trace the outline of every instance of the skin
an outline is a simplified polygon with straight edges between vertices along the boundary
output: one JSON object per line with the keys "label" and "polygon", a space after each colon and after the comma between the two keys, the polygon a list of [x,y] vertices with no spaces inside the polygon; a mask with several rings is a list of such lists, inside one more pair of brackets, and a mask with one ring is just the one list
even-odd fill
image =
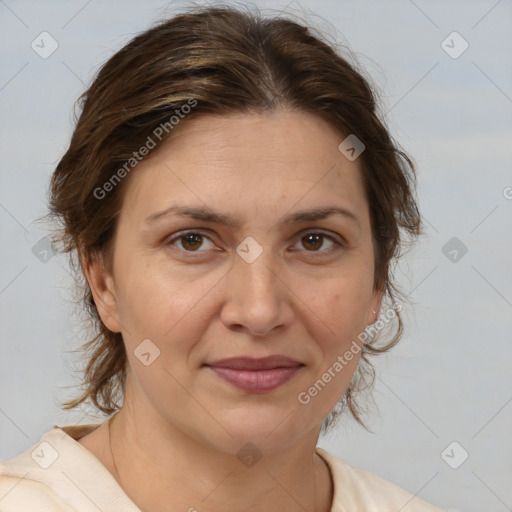
{"label": "skin", "polygon": [[[305,406],[297,400],[299,392],[307,391],[366,328],[377,320],[383,291],[373,290],[374,256],[369,211],[358,160],[351,162],[337,149],[344,137],[313,114],[281,111],[268,114],[205,115],[188,121],[158,152],[141,162],[130,175],[115,237],[112,269],[107,269],[100,258],[84,262],[84,269],[103,321],[110,330],[122,333],[128,356],[127,381],[124,406],[113,421],[111,443],[118,474],[112,465],[106,423],[79,441],[103,463],[141,510],[260,511],[330,511],[333,488],[330,473],[323,459],[314,453],[322,422],[345,392],[359,361],[359,353]],[[245,393],[217,376],[204,363],[235,356],[262,357],[273,354],[290,356],[304,365],[291,380],[271,392]],[[147,224],[146,217],[176,204],[204,207],[233,216],[240,225],[228,227],[221,224],[171,215]],[[358,222],[337,214],[321,220],[284,224],[281,218],[296,211],[333,205],[351,210]],[[250,264],[237,254],[236,247],[247,237],[253,237],[264,251]],[[160,355],[146,367],[133,352],[147,338],[160,349]],[[252,467],[244,466],[235,454],[249,441],[263,457]],[[201,230],[202,238],[172,238],[186,230]],[[326,237],[311,240],[305,235],[320,232],[333,237],[340,245]]]}

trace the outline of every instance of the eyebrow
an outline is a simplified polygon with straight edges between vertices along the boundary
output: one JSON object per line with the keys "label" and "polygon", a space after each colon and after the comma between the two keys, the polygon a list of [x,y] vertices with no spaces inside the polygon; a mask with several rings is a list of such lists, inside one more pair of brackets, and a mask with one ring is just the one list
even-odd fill
{"label": "eyebrow", "polygon": [[[231,227],[239,227],[241,223],[229,215],[217,212],[205,207],[195,207],[174,205],[166,209],[149,215],[146,219],[146,223],[152,223],[164,217],[171,216],[185,216],[197,220],[219,224]],[[357,217],[353,212],[345,208],[334,206],[327,206],[308,209],[295,212],[284,217],[281,222],[285,224],[290,224],[311,221],[322,220],[334,215],[340,215],[354,223],[361,230],[361,226]]]}

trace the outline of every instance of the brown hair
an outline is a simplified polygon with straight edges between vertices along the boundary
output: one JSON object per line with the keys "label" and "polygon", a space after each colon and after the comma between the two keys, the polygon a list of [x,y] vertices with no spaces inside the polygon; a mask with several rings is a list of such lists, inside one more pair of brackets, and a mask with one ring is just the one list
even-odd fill
{"label": "brown hair", "polygon": [[[92,258],[101,252],[110,266],[111,244],[129,172],[135,167],[134,154],[151,140],[159,145],[175,133],[171,116],[177,116],[185,104],[195,105],[186,116],[180,115],[179,127],[200,114],[260,113],[282,108],[312,113],[324,119],[340,133],[340,143],[349,133],[354,135],[366,145],[360,157],[364,183],[369,205],[375,256],[375,289],[385,291],[385,299],[393,303],[401,293],[394,283],[391,262],[400,258],[407,243],[420,234],[420,217],[414,197],[415,173],[412,161],[394,142],[377,113],[376,95],[361,71],[336,49],[305,26],[282,16],[262,17],[260,13],[222,5],[214,7],[194,7],[139,34],[104,64],[90,87],[78,100],[82,109],[68,149],[58,164],[51,180],[50,215],[59,225],[54,241],[63,252],[69,253],[79,295],[94,330],[94,337],[81,347],[88,355],[84,371],[81,396],[61,404],[64,409],[71,409],[88,400],[107,415],[115,412],[122,405],[115,401],[124,397],[127,359],[121,333],[110,332],[101,321],[81,266],[81,257]],[[378,336],[364,345],[359,366],[342,401],[362,425],[363,405],[356,398],[360,392],[372,386],[376,374],[368,357],[390,350],[402,336],[403,324],[400,312],[396,310],[397,326],[395,332],[384,344],[377,345]],[[333,411],[323,424],[324,431],[332,426],[340,411]],[[154,136],[158,127],[167,127],[159,137]],[[108,193],[108,200],[101,200]]]}

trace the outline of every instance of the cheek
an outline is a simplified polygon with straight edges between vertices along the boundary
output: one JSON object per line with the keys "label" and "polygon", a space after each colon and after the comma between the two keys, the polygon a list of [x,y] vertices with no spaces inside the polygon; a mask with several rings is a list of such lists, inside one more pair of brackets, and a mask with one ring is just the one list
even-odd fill
{"label": "cheek", "polygon": [[317,293],[312,297],[308,304],[318,320],[319,327],[331,334],[327,337],[332,340],[332,344],[339,346],[342,341],[352,337],[356,337],[366,326],[366,320],[373,296],[372,284],[369,279],[359,279],[353,275],[323,282],[321,286],[321,293]]}
{"label": "cheek", "polygon": [[153,339],[158,346],[168,349],[172,346],[178,349],[189,344],[188,339],[204,327],[201,318],[201,311],[208,303],[208,294],[219,280],[219,276],[209,274],[196,280],[185,272],[170,268],[159,258],[133,257],[130,261],[119,261],[117,281],[122,284],[116,292],[119,316],[124,330],[125,342],[135,344],[146,338]]}
{"label": "cheek", "polygon": [[179,315],[181,308],[178,301],[173,301],[173,292],[171,284],[166,279],[158,279],[153,272],[146,272],[140,268],[131,271],[119,279],[123,284],[117,295],[118,301],[118,309],[126,334],[130,335],[135,334],[147,337],[156,336],[160,337],[164,331],[172,328],[174,316]]}
{"label": "cheek", "polygon": [[371,302],[372,292],[371,282],[367,279],[358,279],[353,276],[324,282],[321,288],[322,292],[311,297],[310,307],[315,314],[308,313],[313,320],[310,324],[310,335],[316,341],[317,358],[313,370],[315,377],[311,382],[312,388],[301,390],[306,392],[305,400],[311,399],[311,405],[319,414],[323,413],[327,414],[341,397],[349,385],[361,357],[362,334],[366,326],[366,316]]}
{"label": "cheek", "polygon": [[310,417],[316,418],[320,421],[327,417],[345,393],[356,370],[360,357],[360,352],[355,354],[346,347],[347,351],[339,350],[334,353],[325,361],[323,366],[317,371],[315,377],[310,381],[306,387],[302,388],[297,395],[298,408],[304,407]]}

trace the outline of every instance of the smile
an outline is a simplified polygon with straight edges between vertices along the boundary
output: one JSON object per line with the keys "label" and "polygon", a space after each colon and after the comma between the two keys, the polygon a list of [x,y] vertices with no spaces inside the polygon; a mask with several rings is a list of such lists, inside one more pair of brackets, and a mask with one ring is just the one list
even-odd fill
{"label": "smile", "polygon": [[265,359],[241,358],[234,358],[221,361],[206,366],[219,377],[242,390],[251,393],[263,393],[271,391],[283,385],[291,379],[304,365],[298,362],[288,358],[278,357],[263,358]]}
{"label": "smile", "polygon": [[217,367],[209,367],[214,373],[226,381],[245,391],[253,393],[262,393],[271,391],[288,382],[302,367],[302,365],[298,365],[293,367],[283,367],[264,370],[240,370],[231,368]]}

